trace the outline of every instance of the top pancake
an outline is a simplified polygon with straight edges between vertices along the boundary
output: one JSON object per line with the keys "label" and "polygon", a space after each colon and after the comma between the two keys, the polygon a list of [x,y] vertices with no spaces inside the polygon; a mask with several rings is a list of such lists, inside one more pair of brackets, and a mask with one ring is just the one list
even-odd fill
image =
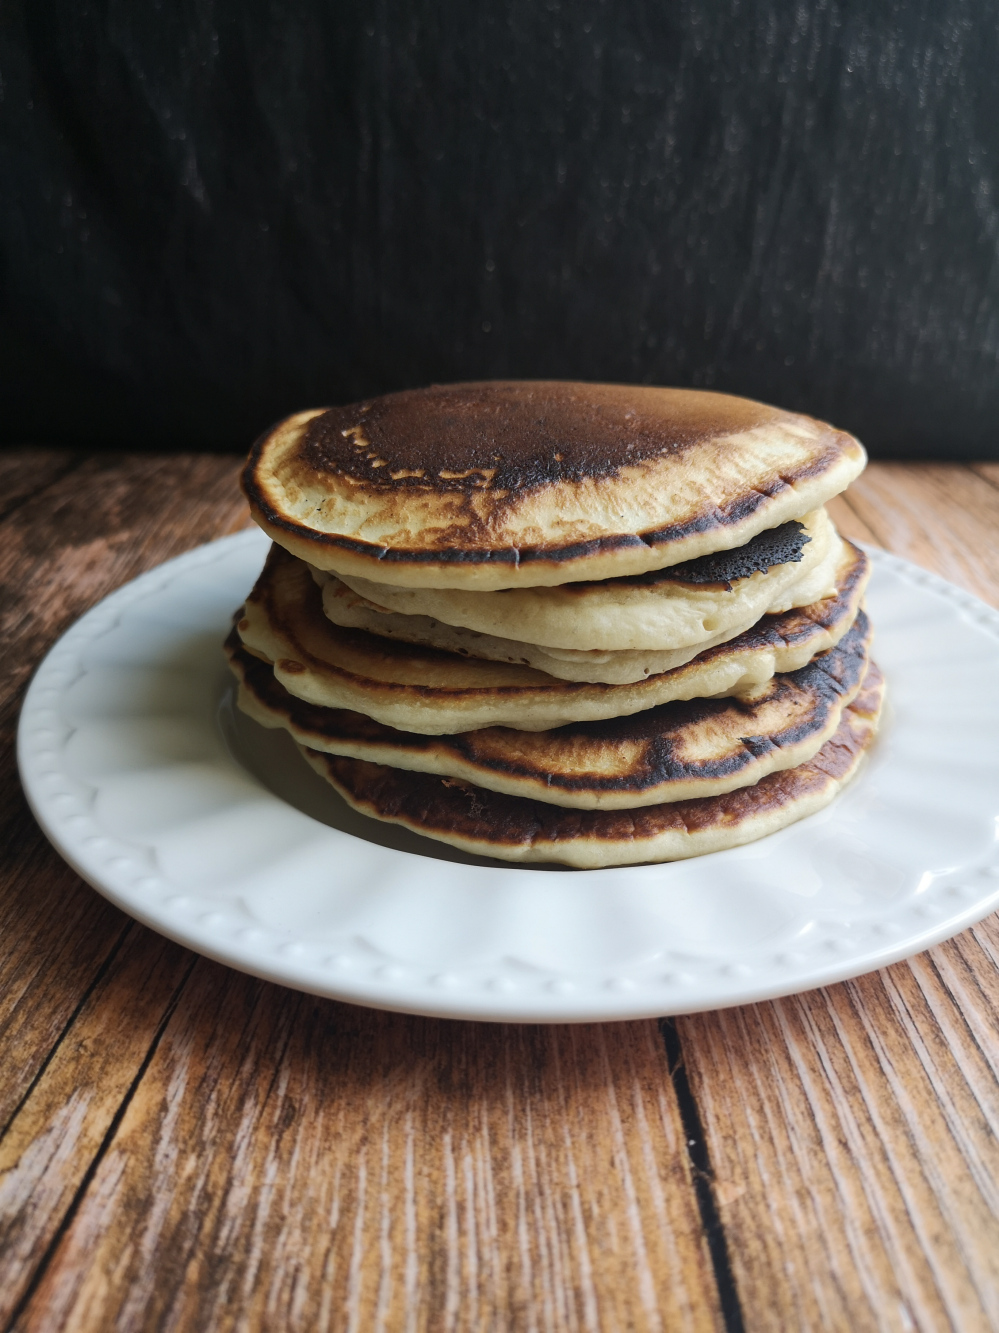
{"label": "top pancake", "polygon": [[254,518],[275,541],[318,568],[399,586],[493,590],[632,576],[741,546],[759,533],[805,515],[845,488],[865,465],[865,451],[855,439],[811,418],[732,396],[688,390],[550,381],[495,381],[414,389],[346,406],[299,413],[281,423],[256,442],[242,478]]}

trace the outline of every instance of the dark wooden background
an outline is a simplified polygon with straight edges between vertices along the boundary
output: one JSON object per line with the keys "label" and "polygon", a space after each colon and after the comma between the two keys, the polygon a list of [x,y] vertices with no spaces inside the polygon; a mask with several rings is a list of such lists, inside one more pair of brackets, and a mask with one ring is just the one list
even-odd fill
{"label": "dark wooden background", "polygon": [[240,446],[285,412],[413,384],[478,377],[559,377],[704,385],[806,410],[857,432],[876,456],[999,457],[999,8],[994,0],[577,0],[378,0],[193,0],[156,6],[70,0],[9,0],[0,13],[3,142],[0,146],[0,432],[8,442],[118,444],[131,449]]}

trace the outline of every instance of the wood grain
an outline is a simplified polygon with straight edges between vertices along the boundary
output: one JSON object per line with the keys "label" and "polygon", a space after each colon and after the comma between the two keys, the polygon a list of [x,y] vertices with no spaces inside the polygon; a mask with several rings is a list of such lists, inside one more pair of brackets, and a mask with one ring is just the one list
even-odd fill
{"label": "wood grain", "polygon": [[662,1045],[651,1023],[585,1028],[510,1028],[439,1022],[369,1012],[285,992],[208,964],[199,964],[114,1140],[19,1327],[40,1327],[35,1318],[96,1328],[503,1329],[522,1327],[656,1329],[717,1327],[716,1300]]}
{"label": "wood grain", "polygon": [[[208,962],[135,925],[83,885],[46,845],[19,796],[11,751],[18,698],[33,665],[62,629],[105,592],[161,559],[246,522],[234,485],[236,458],[25,455],[0,462],[0,625],[8,652],[0,707],[0,1330],[519,1329],[987,1329],[999,1327],[999,965],[996,918],[928,953],[866,978],[778,1002],[656,1023],[540,1028],[449,1023],[362,1010],[273,987]],[[999,602],[999,468],[875,465],[832,510],[844,533],[888,546]]]}
{"label": "wood grain", "polygon": [[941,464],[910,465],[885,463],[869,467],[853,485],[848,494],[849,506],[873,533],[879,544],[945,577],[999,606],[999,490],[967,467]]}
{"label": "wood grain", "polygon": [[981,463],[971,463],[969,466],[971,471],[978,476],[994,487],[999,488],[999,464],[993,463],[979,462]]}
{"label": "wood grain", "polygon": [[737,1285],[761,1329],[858,1327],[858,1313],[866,1308],[887,1327],[990,1329],[999,1325],[999,1021],[999,988],[993,964],[972,935],[869,977],[780,1002],[678,1020],[694,1091],[703,1111]]}
{"label": "wood grain", "polygon": [[[41,837],[22,797],[14,759],[16,718],[22,692],[35,665],[58,635],[95,601],[147,567],[246,522],[245,508],[235,488],[238,460],[195,456],[130,458],[107,454],[73,461],[62,451],[30,451],[0,457],[10,492],[21,497],[0,526],[0,629],[5,669],[0,697],[0,845],[4,850],[4,892],[0,898],[0,1040],[0,1126],[5,1123],[127,923],[122,915],[83,885]],[[43,484],[31,489],[32,476]]]}
{"label": "wood grain", "polygon": [[194,963],[188,952],[147,930],[131,924],[97,977],[68,1029],[55,1046],[39,1078],[23,1100],[6,1133],[0,1139],[0,1322],[7,1320],[17,1306],[31,1273],[30,1259],[49,1244],[65,1216],[154,1041],[159,1024]]}
{"label": "wood grain", "polygon": [[0,520],[32,496],[48,488],[83,462],[85,456],[73,450],[34,447],[0,452]]}

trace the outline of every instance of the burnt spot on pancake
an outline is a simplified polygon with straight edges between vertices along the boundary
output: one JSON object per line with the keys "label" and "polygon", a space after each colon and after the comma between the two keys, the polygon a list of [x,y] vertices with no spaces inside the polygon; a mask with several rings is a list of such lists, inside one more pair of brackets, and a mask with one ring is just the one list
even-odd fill
{"label": "burnt spot on pancake", "polygon": [[[734,582],[783,564],[800,562],[804,546],[811,541],[802,523],[794,520],[758,534],[740,547],[725,551],[714,553],[669,567],[662,572],[664,580],[700,585],[707,584],[720,585],[730,590]],[[640,576],[631,582],[645,582],[651,576]]]}
{"label": "burnt spot on pancake", "polygon": [[[631,587],[651,587],[671,583],[709,585],[731,591],[734,582],[782,564],[800,562],[804,546],[812,540],[801,522],[793,520],[774,528],[761,532],[740,547],[709,554],[699,558],[643,574],[599,581],[604,585]],[[596,585],[588,580],[564,586],[569,593],[582,592]]]}
{"label": "burnt spot on pancake", "polygon": [[580,810],[554,806],[538,800],[448,784],[439,777],[399,770],[375,763],[308,750],[309,761],[358,810],[381,820],[400,823],[420,833],[470,847],[515,850],[541,845],[557,860],[559,847],[583,842],[630,848],[674,832],[683,836],[723,829],[729,835],[772,812],[785,811],[794,819],[794,807],[833,790],[852,774],[871,741],[881,703],[883,680],[876,666],[871,663],[862,689],[846,709],[835,733],[809,762],[765,776],[757,784],[720,795],[622,810]]}
{"label": "burnt spot on pancake", "polygon": [[[332,546],[355,555],[371,557],[383,564],[480,565],[518,566],[541,561],[558,564],[653,544],[641,536],[626,534],[563,545],[486,548],[463,548],[456,544],[447,546],[442,535],[440,547],[428,550],[389,547],[321,532],[310,533],[310,539],[319,545]],[[265,501],[260,502],[251,491],[246,491],[271,525],[293,535],[301,532],[301,525],[285,519]],[[469,540],[471,534],[485,533],[488,526],[474,521],[453,530],[454,541]],[[689,527],[690,532],[706,530],[712,524],[702,524],[699,528]],[[747,515],[741,514],[732,523]]]}
{"label": "burnt spot on pancake", "polygon": [[558,381],[487,381],[434,386],[399,392],[331,409],[309,422],[302,441],[302,457],[314,471],[347,475],[359,481],[399,489],[472,492],[486,490],[511,492],[619,474],[621,468],[681,453],[702,440],[749,429],[781,417],[779,410],[744,399],[690,393],[677,397],[674,413],[664,418],[657,390],[628,385],[584,385]]}
{"label": "burnt spot on pancake", "polygon": [[[823,473],[841,457],[840,445],[824,449],[810,464],[801,466],[794,474],[759,483],[750,493],[724,505],[718,505],[688,521],[638,533],[622,533],[561,544],[489,546],[496,515],[506,506],[515,509],[518,493],[545,485],[554,487],[561,478],[544,476],[527,465],[516,474],[523,478],[492,492],[493,517],[487,522],[471,509],[464,524],[438,530],[436,544],[429,548],[391,547],[311,527],[283,513],[271,503],[257,476],[257,464],[270,433],[256,441],[240,479],[242,488],[250,504],[274,530],[298,537],[306,536],[317,548],[328,547],[373,560],[380,564],[460,566],[491,565],[516,567],[539,563],[568,565],[624,551],[669,546],[710,531],[720,531],[746,523],[762,508],[793,484]],[[302,459],[318,472],[334,470],[312,457],[306,440],[302,446]],[[450,483],[428,484],[423,489],[434,492],[452,489]],[[619,470],[608,463],[603,475],[608,476]],[[454,488],[469,494],[469,487],[455,484]],[[398,468],[400,482],[411,480]],[[560,480],[574,481],[582,478],[567,475]]]}
{"label": "burnt spot on pancake", "polygon": [[[567,792],[628,792],[636,795],[675,783],[728,780],[751,768],[770,753],[799,745],[825,730],[845,702],[856,694],[868,666],[869,622],[863,612],[841,643],[796,672],[776,676],[751,701],[734,698],[675,701],[625,717],[596,722],[569,724],[520,742],[515,759],[494,744],[492,729],[451,738],[457,750],[473,764],[514,777],[525,777]],[[701,757],[705,734],[717,737],[712,751]],[[604,777],[599,770],[620,756],[618,770]]]}

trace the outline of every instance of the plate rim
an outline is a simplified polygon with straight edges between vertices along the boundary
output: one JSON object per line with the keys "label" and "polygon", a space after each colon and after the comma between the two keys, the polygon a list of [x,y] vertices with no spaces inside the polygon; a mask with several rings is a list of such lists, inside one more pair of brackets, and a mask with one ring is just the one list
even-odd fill
{"label": "plate rim", "polygon": [[[804,976],[792,972],[782,981],[771,972],[754,981],[738,975],[738,963],[729,981],[709,997],[684,997],[681,991],[658,996],[629,987],[623,975],[620,988],[582,994],[557,980],[527,994],[486,988],[453,990],[394,974],[391,963],[377,976],[345,978],[304,958],[296,934],[260,924],[220,942],[218,905],[204,899],[185,915],[175,887],[150,905],[136,886],[124,887],[101,861],[98,849],[83,842],[92,832],[73,837],[55,812],[53,796],[42,789],[42,779],[53,774],[53,752],[40,750],[33,727],[85,670],[77,656],[84,646],[113,629],[128,606],[154,595],[184,572],[246,548],[263,556],[269,541],[257,528],[250,527],[198,546],[149,569],[107,595],[77,619],[54,643],[35,670],[24,695],[18,726],[17,759],[22,784],[31,812],[54,849],[91,887],[136,920],[195,952],[261,979],[341,1001],[398,1012],[461,1020],[533,1023],[623,1021],[706,1011],[775,999],[847,980],[912,956],[976,924],[999,906],[999,848],[994,845],[990,862],[976,873],[988,883],[965,894],[965,905],[935,924],[819,965],[812,959]],[[917,587],[926,587],[972,617],[994,639],[999,659],[999,611],[975,595],[893,553],[859,542],[875,562]],[[467,870],[486,877],[521,872],[522,867],[473,866]],[[647,867],[621,867],[570,873],[606,876],[640,872]],[[385,858],[412,858],[412,853],[379,846]],[[273,936],[268,957],[261,957],[259,936]],[[97,840],[128,842],[117,835],[106,836],[94,820]],[[286,805],[277,794],[260,787],[269,800]],[[168,900],[174,905],[173,918],[163,912]]]}

